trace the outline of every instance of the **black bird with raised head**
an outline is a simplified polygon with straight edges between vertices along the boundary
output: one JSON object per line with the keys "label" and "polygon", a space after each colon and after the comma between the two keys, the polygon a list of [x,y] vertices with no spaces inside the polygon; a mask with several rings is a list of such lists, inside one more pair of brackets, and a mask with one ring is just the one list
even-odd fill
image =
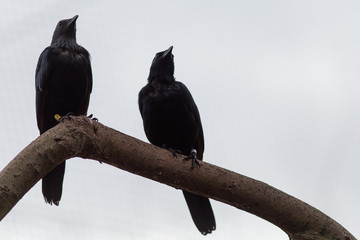
{"label": "black bird with raised head", "polygon": [[[76,22],[78,15],[72,18],[59,21],[53,34],[51,45],[42,52],[39,58],[36,70],[35,84],[36,92],[36,104],[37,124],[41,134],[53,127],[58,123],[53,116],[56,114],[63,116],[72,113],[78,115],[83,115],[87,113],[89,102],[90,94],[92,90],[92,73],[90,61],[90,56],[87,50],[76,43]],[[62,194],[62,187],[65,169],[65,162],[60,164],[42,179],[42,190],[46,203],[58,205]]]}
{"label": "black bird with raised head", "polygon": [[[192,168],[197,159],[202,160],[204,148],[204,139],[202,126],[198,109],[193,99],[191,94],[185,85],[174,78],[174,64],[172,50],[172,46],[165,51],[157,53],[152,63],[147,85],[140,90],[139,97],[139,107],[143,122],[144,129],[147,137],[152,144],[161,147],[165,146],[172,151],[179,150],[183,154],[188,155],[193,159]],[[216,228],[215,219],[209,199],[189,192],[183,191],[184,195],[193,220],[196,226],[201,233],[205,235],[212,232]]]}

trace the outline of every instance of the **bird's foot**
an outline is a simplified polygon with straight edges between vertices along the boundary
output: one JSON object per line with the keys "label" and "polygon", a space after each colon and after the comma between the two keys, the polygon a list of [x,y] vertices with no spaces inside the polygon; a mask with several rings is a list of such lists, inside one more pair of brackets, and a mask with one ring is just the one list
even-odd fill
{"label": "bird's foot", "polygon": [[190,155],[184,158],[184,160],[188,160],[191,159],[192,161],[191,169],[193,169],[195,164],[198,165],[199,168],[201,165],[198,159],[197,158],[197,151],[196,149],[192,149]]}
{"label": "bird's foot", "polygon": [[91,120],[98,122],[98,118],[92,116],[94,115],[92,114],[88,115],[87,118],[89,118]]}
{"label": "bird's foot", "polygon": [[71,117],[71,116],[75,116],[75,114],[71,112],[68,113],[64,116],[60,116],[59,114],[55,114],[54,117],[58,122],[60,122],[66,119],[69,119],[70,121]]}
{"label": "bird's foot", "polygon": [[181,150],[177,149],[172,149],[174,148],[168,147],[165,143],[164,145],[163,143],[162,148],[166,149],[172,153],[174,157],[177,157],[177,154],[182,154]]}

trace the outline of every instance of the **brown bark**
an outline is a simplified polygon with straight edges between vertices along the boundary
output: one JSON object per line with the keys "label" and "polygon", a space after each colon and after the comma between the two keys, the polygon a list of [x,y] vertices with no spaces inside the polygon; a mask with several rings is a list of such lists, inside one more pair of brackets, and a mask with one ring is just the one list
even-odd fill
{"label": "brown bark", "polygon": [[356,239],[350,233],[339,224],[318,210],[295,198],[264,183],[205,162],[198,168],[190,169],[190,163],[183,160],[183,156],[174,157],[167,151],[126,135],[85,117],[72,117],[72,120],[65,120],[36,139],[13,159],[0,173],[0,219],[2,219],[32,186],[58,164],[65,160],[76,156],[100,161],[147,178],[178,188],[184,189],[225,203],[258,216],[274,224],[287,233],[290,239],[298,240],[313,239]]}

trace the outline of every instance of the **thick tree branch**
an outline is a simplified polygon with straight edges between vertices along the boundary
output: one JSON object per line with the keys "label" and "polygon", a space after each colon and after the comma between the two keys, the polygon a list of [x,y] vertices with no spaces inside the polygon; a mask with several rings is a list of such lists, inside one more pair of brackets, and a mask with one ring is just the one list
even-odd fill
{"label": "thick tree branch", "polygon": [[184,189],[225,203],[258,216],[276,225],[286,232],[291,239],[333,239],[342,240],[355,239],[349,232],[336,222],[318,210],[299,200],[262,182],[244,176],[208,163],[202,163],[202,167],[190,169],[190,163],[182,160],[182,156],[174,157],[167,151],[121,133],[84,117],[72,117],[72,120],[65,120],[36,139],[13,159],[0,173],[0,220],[4,217],[22,197],[28,191],[44,176],[59,163],[74,156],[97,160],[150,179],[178,188]]}

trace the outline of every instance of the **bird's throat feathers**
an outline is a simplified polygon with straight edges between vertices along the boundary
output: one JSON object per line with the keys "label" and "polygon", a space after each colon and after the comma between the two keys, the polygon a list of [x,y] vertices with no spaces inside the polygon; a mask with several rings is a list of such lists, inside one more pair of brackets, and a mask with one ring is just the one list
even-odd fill
{"label": "bird's throat feathers", "polygon": [[168,75],[153,75],[151,73],[148,79],[148,83],[155,86],[156,85],[169,85],[174,83],[175,81],[175,80],[174,76]]}
{"label": "bird's throat feathers", "polygon": [[75,51],[75,50],[79,50],[77,49],[81,48],[77,43],[75,38],[58,37],[58,38],[52,41],[51,46],[55,47],[59,47]]}

